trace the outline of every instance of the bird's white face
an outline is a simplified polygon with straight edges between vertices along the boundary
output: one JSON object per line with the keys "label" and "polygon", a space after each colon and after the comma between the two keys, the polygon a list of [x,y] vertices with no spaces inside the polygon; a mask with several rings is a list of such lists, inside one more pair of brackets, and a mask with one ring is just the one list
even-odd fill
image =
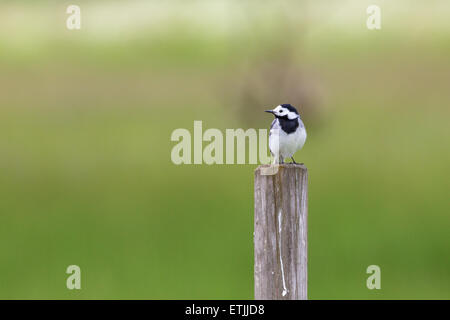
{"label": "bird's white face", "polygon": [[274,109],[272,110],[273,114],[277,116],[278,117],[283,117],[287,116],[288,119],[291,120],[298,118],[299,116],[298,114],[280,105]]}

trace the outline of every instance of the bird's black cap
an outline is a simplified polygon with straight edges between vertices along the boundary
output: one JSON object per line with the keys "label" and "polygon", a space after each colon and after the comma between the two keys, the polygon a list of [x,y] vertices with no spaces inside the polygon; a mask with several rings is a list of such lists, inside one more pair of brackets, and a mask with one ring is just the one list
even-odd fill
{"label": "bird's black cap", "polygon": [[282,107],[288,109],[288,110],[297,114],[298,114],[298,112],[295,107],[294,107],[290,104],[281,104]]}

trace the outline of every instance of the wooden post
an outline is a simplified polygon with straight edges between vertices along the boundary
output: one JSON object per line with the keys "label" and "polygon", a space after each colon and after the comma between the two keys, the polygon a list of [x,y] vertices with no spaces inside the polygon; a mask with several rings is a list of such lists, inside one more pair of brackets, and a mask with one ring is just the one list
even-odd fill
{"label": "wooden post", "polygon": [[255,263],[254,267],[255,299],[266,300],[307,300],[307,181],[308,175],[306,166],[291,164],[281,164],[273,175],[267,175],[269,166],[265,165],[258,167],[255,172],[255,183],[254,188],[255,205],[254,228],[254,245]]}

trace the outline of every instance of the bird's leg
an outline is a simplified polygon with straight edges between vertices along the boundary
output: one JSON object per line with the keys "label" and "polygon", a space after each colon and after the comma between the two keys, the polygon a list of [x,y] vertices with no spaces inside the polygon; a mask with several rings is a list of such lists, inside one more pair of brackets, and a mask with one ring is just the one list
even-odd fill
{"label": "bird's leg", "polygon": [[293,155],[291,158],[293,162],[291,163],[296,164],[297,164],[293,157]]}

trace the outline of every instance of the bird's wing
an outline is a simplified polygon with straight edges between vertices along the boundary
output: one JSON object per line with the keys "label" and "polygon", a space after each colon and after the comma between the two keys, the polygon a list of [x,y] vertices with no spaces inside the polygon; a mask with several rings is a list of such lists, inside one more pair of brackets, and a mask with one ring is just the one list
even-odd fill
{"label": "bird's wing", "polygon": [[299,118],[298,117],[299,126],[300,128],[304,128],[304,125],[301,119]]}
{"label": "bird's wing", "polygon": [[269,138],[272,133],[272,129],[276,128],[275,129],[279,126],[277,119],[274,119],[271,124],[269,132]]}
{"label": "bird's wing", "polygon": [[274,156],[275,156],[273,148],[277,149],[278,141],[279,140],[274,138],[276,137],[272,137],[272,133],[273,135],[275,131],[280,129],[280,125],[278,119],[274,119],[271,124],[269,132],[269,149],[273,157]]}

